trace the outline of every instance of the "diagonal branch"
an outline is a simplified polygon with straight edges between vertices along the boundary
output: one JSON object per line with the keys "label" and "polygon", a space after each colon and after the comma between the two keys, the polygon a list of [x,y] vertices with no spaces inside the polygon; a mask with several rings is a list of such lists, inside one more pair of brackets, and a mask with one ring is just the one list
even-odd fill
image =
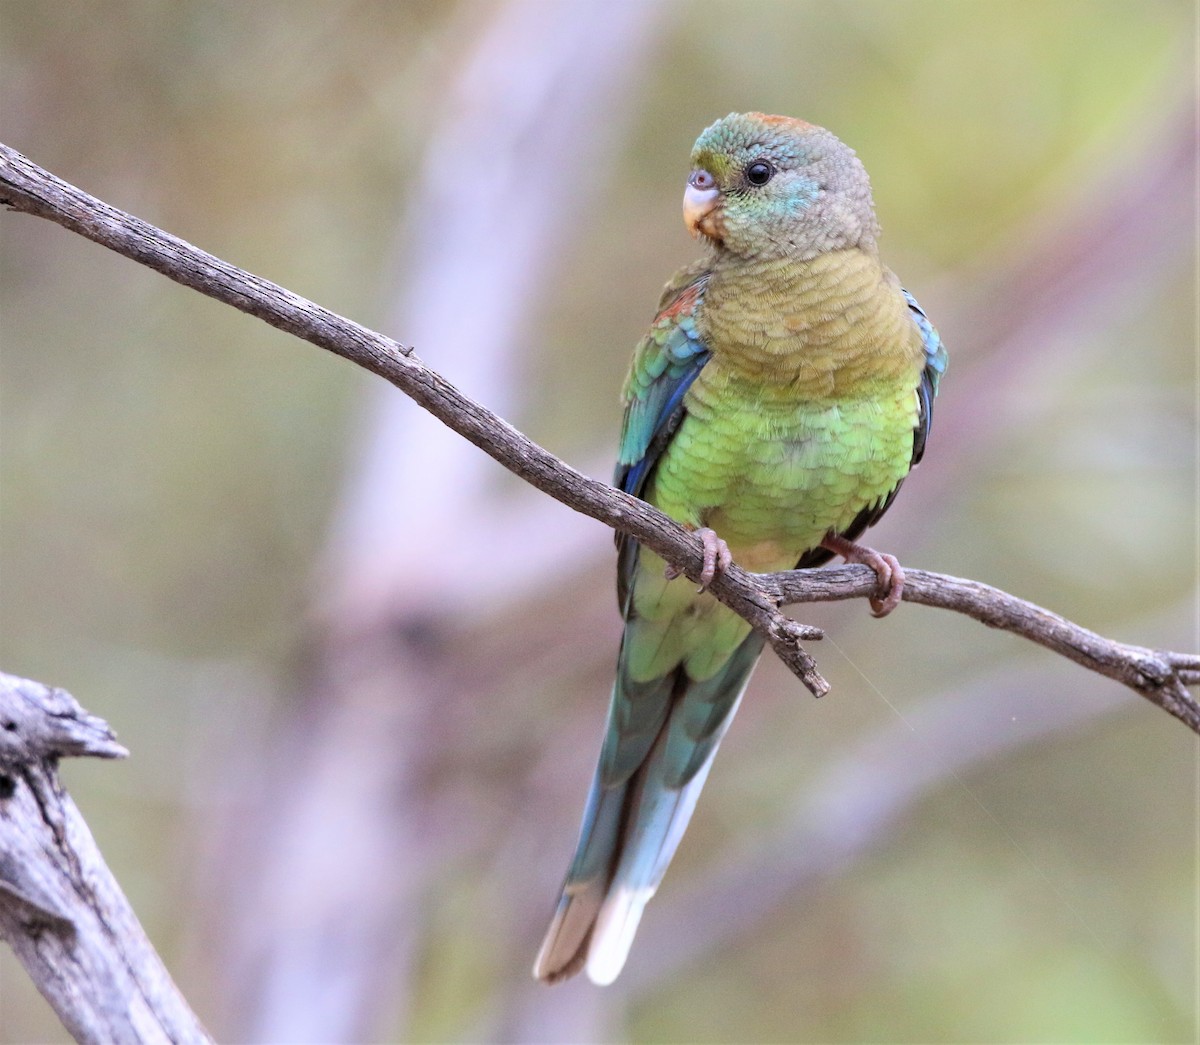
{"label": "diagonal branch", "polygon": [[[43,217],[188,286],[350,361],[389,381],[444,423],[521,478],[571,508],[630,535],[697,580],[703,563],[703,545],[698,538],[650,505],[576,471],[452,385],[401,344],[201,250],[62,181],[7,146],[0,144],[0,202],[14,210]],[[1200,705],[1185,687],[1200,683],[1200,657],[1123,645],[1103,638],[1056,615],[985,585],[912,570],[905,600],[954,610],[1028,638],[1130,687],[1200,733]],[[830,689],[801,642],[822,638],[821,630],[801,624],[779,612],[782,603],[859,597],[873,593],[873,575],[864,568],[793,572],[759,577],[733,565],[714,580],[710,588],[714,596],[749,622],[816,697]]]}

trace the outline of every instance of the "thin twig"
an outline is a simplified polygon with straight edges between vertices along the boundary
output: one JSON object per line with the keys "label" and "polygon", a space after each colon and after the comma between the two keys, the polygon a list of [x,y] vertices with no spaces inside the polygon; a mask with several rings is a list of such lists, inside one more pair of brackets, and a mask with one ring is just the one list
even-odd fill
{"label": "thin twig", "polygon": [[[391,382],[444,423],[520,477],[571,508],[632,536],[697,580],[704,553],[699,539],[647,503],[579,473],[453,386],[401,344],[327,310],[279,286],[236,267],[95,198],[38,167],[16,151],[0,143],[0,201],[15,210],[44,217],[186,285],[357,364]],[[963,612],[990,625],[1019,633],[1131,688],[1200,733],[1200,705],[1184,687],[1200,682],[1200,657],[1113,643],[1038,607],[979,583],[911,570],[906,600]],[[799,571],[762,578],[734,565],[713,581],[711,592],[759,631],[814,695],[823,695],[830,687],[801,643],[821,638],[821,631],[792,620],[779,611],[780,603],[861,597],[874,591],[868,570]]]}
{"label": "thin twig", "polygon": [[[994,628],[1022,636],[1097,673],[1120,682],[1200,732],[1200,706],[1185,687],[1200,684],[1200,656],[1153,649],[1116,642],[1080,626],[1047,609],[981,582],[917,569],[906,569],[902,600],[961,613]],[[792,571],[755,576],[755,581],[781,605],[864,597],[874,593],[877,582],[874,572],[865,566],[851,565],[814,571]]]}

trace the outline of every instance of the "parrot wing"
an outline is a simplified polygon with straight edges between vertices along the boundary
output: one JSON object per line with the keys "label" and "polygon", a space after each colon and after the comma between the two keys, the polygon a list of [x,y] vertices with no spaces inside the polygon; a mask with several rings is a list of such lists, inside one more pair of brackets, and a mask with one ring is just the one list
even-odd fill
{"label": "parrot wing", "polygon": [[[914,297],[906,290],[900,288],[915,326],[924,346],[925,362],[915,393],[918,401],[918,418],[913,434],[913,446],[910,469],[919,463],[923,456],[932,421],[933,403],[948,362],[947,352],[938,332]],[[863,509],[839,535],[854,542],[869,527],[874,525],[881,519],[893,502],[902,484],[902,479],[882,500]],[[821,566],[832,558],[832,553],[821,547],[806,552],[797,563],[797,569]]]}
{"label": "parrot wing", "polygon": [[[685,415],[684,395],[711,355],[696,329],[695,316],[703,298],[708,273],[685,269],[665,290],[658,313],[649,330],[636,349],[624,389],[625,410],[613,485],[635,496],[640,496],[657,462]],[[619,532],[615,535],[618,551],[618,602],[623,613],[636,561],[637,541]]]}
{"label": "parrot wing", "polygon": [[941,378],[947,367],[948,355],[940,336],[915,298],[906,290],[902,290],[915,324],[920,333],[925,351],[925,364],[917,391],[919,402],[919,419],[914,434],[913,467],[921,460],[932,421],[933,401],[937,394]]}

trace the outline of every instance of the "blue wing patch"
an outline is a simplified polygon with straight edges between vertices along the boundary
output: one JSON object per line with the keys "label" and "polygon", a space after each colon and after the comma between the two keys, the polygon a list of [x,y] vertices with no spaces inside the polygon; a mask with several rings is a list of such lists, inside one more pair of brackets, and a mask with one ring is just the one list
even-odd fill
{"label": "blue wing patch", "polygon": [[[654,468],[686,414],[684,401],[687,391],[711,355],[695,327],[695,311],[700,302],[707,277],[702,275],[667,295],[651,328],[636,350],[624,391],[625,410],[614,485],[630,494],[640,497]],[[639,547],[636,541],[619,532],[615,535],[618,551],[618,601],[623,613],[628,612],[627,601]]]}
{"label": "blue wing patch", "polygon": [[947,368],[948,354],[938,332],[914,297],[906,290],[901,289],[916,325],[921,335],[925,350],[925,365],[917,391],[919,406],[918,426],[914,434],[913,466],[921,460],[932,421],[933,400],[937,395],[941,379]]}
{"label": "blue wing patch", "polygon": [[688,285],[660,312],[647,335],[637,349],[625,389],[626,405],[614,484],[629,493],[639,496],[652,469],[684,416],[683,400],[688,389],[711,355],[695,328],[694,311],[702,296],[703,280]]}

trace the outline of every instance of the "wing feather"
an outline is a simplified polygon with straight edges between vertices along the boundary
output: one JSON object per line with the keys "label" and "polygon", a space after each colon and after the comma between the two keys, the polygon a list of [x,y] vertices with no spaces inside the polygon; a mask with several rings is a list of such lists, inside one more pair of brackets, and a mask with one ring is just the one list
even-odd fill
{"label": "wing feather", "polygon": [[[923,456],[932,421],[933,403],[938,391],[940,380],[947,367],[948,355],[940,336],[917,301],[908,291],[901,288],[912,319],[921,337],[925,353],[925,361],[915,393],[918,401],[918,415],[913,434],[913,446],[910,469],[918,464]],[[903,483],[903,479],[878,503],[864,507],[839,535],[854,542],[868,528],[878,522],[890,507]],[[797,564],[797,568],[816,567],[832,559],[832,553],[819,547],[806,552]]]}
{"label": "wing feather", "polygon": [[[636,349],[623,393],[625,408],[614,485],[635,496],[641,496],[658,461],[686,414],[685,394],[711,355],[697,330],[695,320],[707,280],[707,271],[684,270],[667,288],[653,324]],[[624,613],[637,555],[637,542],[620,532],[615,535],[618,551],[618,602]]]}

